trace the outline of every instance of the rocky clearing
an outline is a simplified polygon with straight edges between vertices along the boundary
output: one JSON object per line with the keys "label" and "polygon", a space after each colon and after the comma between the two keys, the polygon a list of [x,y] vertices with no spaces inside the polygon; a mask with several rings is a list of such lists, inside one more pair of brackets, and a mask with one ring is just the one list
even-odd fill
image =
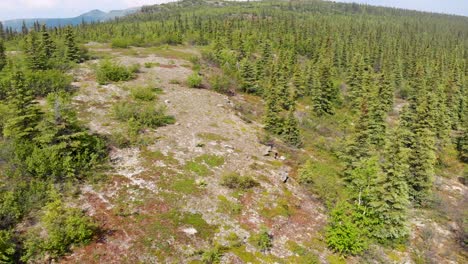
{"label": "rocky clearing", "polygon": [[[108,181],[82,188],[81,205],[103,225],[104,231],[98,241],[75,252],[64,260],[65,263],[186,263],[200,259],[200,250],[207,250],[219,244],[230,248],[222,258],[222,263],[293,262],[296,255],[293,249],[301,247],[313,248],[311,242],[322,243],[320,231],[325,223],[325,215],[319,202],[308,194],[292,179],[283,184],[282,176],[291,169],[286,165],[287,161],[264,155],[266,146],[259,143],[261,128],[258,124],[244,122],[234,108],[236,101],[243,101],[242,96],[229,97],[204,89],[190,89],[183,84],[192,71],[189,62],[177,56],[170,56],[168,51],[161,55],[141,48],[133,48],[130,54],[91,44],[90,51],[108,55],[125,65],[152,63],[157,66],[150,68],[142,67],[137,79],[129,82],[105,85],[97,85],[92,68],[98,61],[90,61],[82,65],[75,73],[78,92],[74,99],[82,120],[87,123],[92,131],[104,135],[109,135],[116,131],[122,131],[122,124],[112,119],[112,105],[129,97],[128,87],[151,85],[163,90],[158,96],[158,103],[166,105],[168,114],[175,116],[176,124],[144,132],[146,145],[111,149],[110,158],[113,169],[107,173]],[[222,175],[231,172],[251,176],[261,185],[248,191],[231,190],[220,185]],[[266,254],[260,252],[251,238],[263,227],[268,227],[273,238],[273,248]],[[175,54],[194,54],[195,50],[174,50]],[[327,252],[314,252],[323,258]]]}

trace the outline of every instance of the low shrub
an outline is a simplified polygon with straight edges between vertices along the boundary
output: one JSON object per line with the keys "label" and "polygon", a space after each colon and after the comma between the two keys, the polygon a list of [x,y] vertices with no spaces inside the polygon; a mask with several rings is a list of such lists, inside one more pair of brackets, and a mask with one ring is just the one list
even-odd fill
{"label": "low shrub", "polygon": [[227,187],[231,189],[246,190],[252,188],[253,188],[259,185],[256,181],[249,176],[242,176],[237,173],[233,172],[223,175],[221,181],[221,185]]}
{"label": "low shrub", "polygon": [[0,230],[0,263],[14,263],[14,256],[16,249],[16,247],[12,239],[12,234],[10,231],[4,230]]}
{"label": "low shrub", "polygon": [[221,74],[217,75],[214,75],[209,78],[209,82],[211,89],[212,89],[217,92],[225,94],[228,94],[230,91],[230,82],[229,78],[225,75]]}
{"label": "low shrub", "polygon": [[135,87],[131,89],[131,95],[133,99],[143,101],[152,101],[157,97],[151,88],[152,87],[145,86],[147,87],[141,86],[137,87]]}
{"label": "low shrub", "polygon": [[34,95],[42,97],[46,96],[50,93],[68,91],[70,88],[70,84],[72,80],[72,77],[67,75],[60,71],[56,70],[46,70],[44,71],[34,71],[26,73],[26,85],[33,91]]}
{"label": "low shrub", "polygon": [[129,40],[122,38],[116,38],[112,40],[111,45],[112,48],[128,48],[130,45],[131,44]]}
{"label": "low shrub", "polygon": [[175,121],[174,117],[165,114],[165,107],[157,106],[152,103],[148,103],[138,104],[127,102],[123,102],[115,105],[113,109],[114,115],[119,121],[123,121],[125,122],[132,119],[140,125],[144,127],[156,128],[162,126],[169,124],[173,124]]}
{"label": "low shrub", "polygon": [[97,82],[100,84],[106,84],[110,82],[127,81],[136,78],[135,73],[137,73],[139,69],[139,65],[135,65],[130,67],[126,67],[106,60],[100,63],[97,70],[96,74]]}
{"label": "low shrub", "polygon": [[270,234],[267,228],[263,227],[258,234],[254,235],[251,239],[258,248],[263,252],[268,252],[271,248],[273,245],[273,238]]}
{"label": "low shrub", "polygon": [[40,225],[36,228],[29,231],[24,246],[26,254],[21,259],[26,262],[32,260],[36,257],[40,257],[46,254],[54,258],[58,257],[69,251],[71,246],[85,244],[90,242],[97,230],[97,225],[79,209],[66,207],[58,196],[54,200],[46,205],[43,214],[40,219]]}
{"label": "low shrub", "polygon": [[202,77],[197,73],[193,73],[195,74],[190,75],[187,80],[187,85],[191,88],[201,88],[202,86]]}

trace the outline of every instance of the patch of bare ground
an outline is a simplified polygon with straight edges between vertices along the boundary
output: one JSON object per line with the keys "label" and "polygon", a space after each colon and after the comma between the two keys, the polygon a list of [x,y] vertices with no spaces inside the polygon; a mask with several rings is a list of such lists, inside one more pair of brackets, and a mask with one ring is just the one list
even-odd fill
{"label": "patch of bare ground", "polygon": [[[283,183],[284,171],[290,171],[287,160],[283,161],[264,155],[265,146],[259,143],[258,135],[262,128],[257,123],[247,123],[240,118],[233,107],[232,98],[208,90],[187,88],[184,84],[191,71],[187,60],[150,55],[143,57],[121,55],[115,59],[126,65],[152,63],[157,66],[149,68],[142,68],[136,79],[129,82],[99,86],[90,70],[91,61],[77,69],[75,86],[79,88],[75,101],[83,121],[88,123],[92,131],[102,134],[109,134],[119,129],[119,124],[110,117],[110,109],[114,103],[129,95],[123,87],[152,84],[163,90],[157,100],[166,104],[168,113],[175,117],[177,123],[146,132],[151,139],[148,146],[111,150],[110,157],[112,169],[106,182],[93,186],[83,186],[80,203],[102,226],[103,231],[97,241],[83,248],[74,249],[73,254],[63,259],[64,263],[183,263],[200,258],[195,252],[208,248],[215,242],[226,244],[231,233],[237,234],[246,251],[261,254],[256,246],[248,239],[265,225],[273,236],[273,248],[269,254],[273,257],[279,259],[294,255],[287,245],[289,240],[303,246],[320,237],[319,233],[326,220],[321,204],[303,190],[293,178]],[[228,172],[236,172],[241,175],[249,175],[258,182],[259,186],[247,191],[231,190],[221,185],[221,177]],[[238,205],[239,210],[234,213],[227,212],[220,207],[221,196],[230,204]],[[244,263],[232,252],[228,252],[222,260],[226,263]],[[184,48],[183,52],[197,54],[196,50]],[[141,47],[138,52],[146,52]],[[269,263],[260,259],[259,263]],[[213,163],[208,159],[216,159]]]}

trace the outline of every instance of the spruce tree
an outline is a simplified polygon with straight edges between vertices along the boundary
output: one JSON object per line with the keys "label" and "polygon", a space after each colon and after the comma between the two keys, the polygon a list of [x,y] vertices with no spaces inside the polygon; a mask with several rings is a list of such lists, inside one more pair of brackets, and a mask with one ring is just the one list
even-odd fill
{"label": "spruce tree", "polygon": [[66,53],[66,57],[68,61],[75,62],[80,62],[80,57],[79,50],[75,41],[75,36],[71,27],[70,26],[66,28],[65,37]]}
{"label": "spruce tree", "polygon": [[284,126],[282,133],[283,138],[288,144],[293,146],[298,147],[302,146],[302,142],[299,129],[298,127],[298,123],[294,115],[294,107],[290,107],[292,108],[288,111],[288,115],[285,121]]}
{"label": "spruce tree", "polygon": [[313,108],[314,112],[317,116],[321,116],[326,114],[333,115],[334,111],[333,104],[336,100],[338,96],[338,92],[336,88],[333,83],[331,73],[331,68],[326,62],[321,66],[319,81],[320,79],[320,87],[318,87],[312,91],[312,96]]}
{"label": "spruce tree", "polygon": [[7,63],[6,53],[5,52],[5,47],[2,39],[0,39],[0,70],[1,72],[6,65]]}
{"label": "spruce tree", "polygon": [[32,139],[37,133],[37,125],[40,119],[41,114],[31,90],[26,85],[24,76],[22,72],[18,71],[12,75],[11,88],[9,95],[9,102],[14,116],[8,120],[5,125],[4,132],[4,137],[13,139],[17,141],[28,140]]}
{"label": "spruce tree", "polygon": [[240,85],[243,92],[250,93],[254,94],[259,92],[258,87],[256,81],[254,68],[248,59],[244,59],[242,63],[241,64],[240,74],[241,80],[241,85]]}
{"label": "spruce tree", "polygon": [[406,180],[408,171],[407,158],[407,151],[405,151],[404,144],[399,130],[396,130],[387,143],[387,147],[384,156],[384,161],[382,165],[382,172],[377,179],[375,184],[371,191],[369,204],[372,208],[372,212],[378,220],[378,224],[373,232],[373,236],[382,242],[401,242],[407,237],[409,233],[407,212],[409,204],[409,192]]}
{"label": "spruce tree", "polygon": [[431,192],[434,174],[435,155],[434,150],[434,138],[433,134],[428,128],[424,128],[417,131],[414,135],[414,146],[411,150],[408,162],[410,167],[409,171],[408,180],[410,197],[415,203],[420,205],[427,201]]}
{"label": "spruce tree", "polygon": [[4,26],[2,22],[0,20],[0,38],[1,40],[5,40],[6,38],[6,34]]}
{"label": "spruce tree", "polygon": [[47,64],[48,58],[44,52],[44,47],[39,41],[37,37],[37,33],[35,32],[31,32],[28,36],[27,41],[26,54],[26,58],[27,64],[29,69],[34,70],[43,70],[47,69]]}
{"label": "spruce tree", "polygon": [[56,47],[53,41],[50,36],[49,32],[48,32],[46,27],[45,24],[43,24],[41,30],[42,37],[42,41],[41,45],[43,46],[42,49],[46,57],[50,59],[54,54],[56,49]]}
{"label": "spruce tree", "polygon": [[29,30],[27,26],[25,21],[23,19],[22,24],[22,33],[24,36],[28,34],[29,32]]}
{"label": "spruce tree", "polygon": [[266,130],[271,133],[276,135],[280,134],[283,130],[283,122],[284,122],[280,115],[281,109],[281,108],[278,103],[278,96],[277,96],[275,91],[273,90],[274,91],[270,91],[270,95],[267,97],[265,107],[264,121],[265,129]]}
{"label": "spruce tree", "polygon": [[393,79],[392,81],[393,77],[391,74],[386,72],[382,72],[379,76],[378,84],[379,88],[379,92],[378,92],[380,100],[381,103],[383,108],[382,110],[386,112],[386,113],[390,112],[393,108],[394,100],[394,87],[395,85]]}
{"label": "spruce tree", "polygon": [[370,143],[376,146],[383,146],[385,138],[386,130],[386,114],[388,107],[385,101],[389,98],[385,98],[386,91],[381,86],[377,88],[374,86],[379,84],[374,82],[374,85],[369,92],[370,94],[364,97],[364,101],[365,100],[369,101],[369,121],[368,125],[369,133],[369,137]]}
{"label": "spruce tree", "polygon": [[296,67],[296,69],[293,76],[292,82],[293,88],[292,86],[293,92],[293,97],[295,100],[304,96],[305,94],[305,83],[304,74],[300,67]]}
{"label": "spruce tree", "polygon": [[457,148],[459,155],[460,160],[463,162],[468,163],[468,128],[465,128],[461,134],[457,139]]}

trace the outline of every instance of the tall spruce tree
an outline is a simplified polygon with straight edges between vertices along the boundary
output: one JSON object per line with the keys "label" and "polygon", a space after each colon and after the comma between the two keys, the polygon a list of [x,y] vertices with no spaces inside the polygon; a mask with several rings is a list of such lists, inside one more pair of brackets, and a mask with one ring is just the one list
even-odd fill
{"label": "tall spruce tree", "polygon": [[295,116],[294,115],[294,107],[291,107],[289,111],[288,110],[288,115],[285,121],[284,126],[282,133],[283,138],[288,144],[293,146],[298,147],[302,146],[302,142],[299,129],[298,127],[298,123]]}
{"label": "tall spruce tree", "polygon": [[6,31],[2,22],[0,20],[0,39],[5,40],[6,38]]}
{"label": "tall spruce tree", "polygon": [[6,122],[4,130],[4,135],[6,138],[10,138],[16,141],[31,140],[37,133],[37,125],[40,119],[41,114],[31,90],[26,85],[24,76],[21,71],[17,71],[12,75],[11,88],[9,95],[9,102],[14,115]]}
{"label": "tall spruce tree", "polygon": [[241,64],[240,74],[241,80],[241,85],[240,85],[243,92],[250,93],[254,94],[259,93],[258,88],[255,77],[256,75],[254,67],[248,59],[244,59]]}
{"label": "tall spruce tree", "polygon": [[0,70],[1,72],[6,65],[7,63],[6,53],[4,43],[2,39],[0,39]]}
{"label": "tall spruce tree", "polygon": [[374,229],[373,236],[382,242],[402,242],[409,234],[408,222],[409,190],[406,180],[408,171],[407,158],[408,154],[404,147],[404,143],[399,130],[397,129],[387,142],[387,146],[384,155],[384,161],[382,165],[382,172],[377,179],[371,191],[370,200],[369,204],[372,208],[372,212],[377,219],[379,224]]}
{"label": "tall spruce tree", "polygon": [[66,55],[67,60],[73,62],[77,62],[77,64],[81,60],[78,47],[75,40],[75,36],[73,30],[71,26],[70,26],[66,28],[65,35]]}
{"label": "tall spruce tree", "polygon": [[48,58],[45,53],[44,51],[44,47],[40,41],[39,40],[36,32],[31,32],[28,36],[27,40],[26,51],[26,58],[27,64],[29,69],[34,70],[43,70],[47,69],[47,64]]}
{"label": "tall spruce tree", "polygon": [[43,47],[42,49],[46,57],[46,58],[50,58],[54,55],[56,48],[55,44],[51,38],[49,32],[48,32],[45,24],[43,24],[41,28],[41,36],[42,34],[41,44]]}

